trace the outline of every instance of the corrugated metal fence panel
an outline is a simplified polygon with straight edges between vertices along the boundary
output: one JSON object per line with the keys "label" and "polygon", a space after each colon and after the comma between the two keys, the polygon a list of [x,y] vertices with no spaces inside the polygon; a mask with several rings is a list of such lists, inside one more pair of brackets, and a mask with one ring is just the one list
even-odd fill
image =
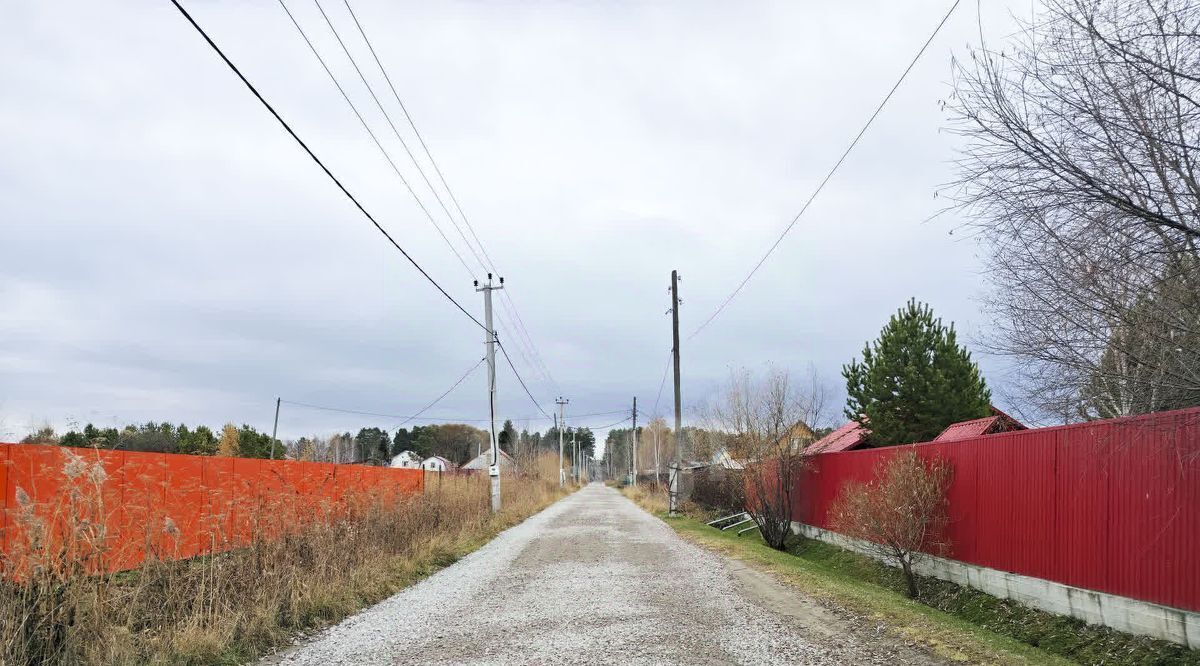
{"label": "corrugated metal fence panel", "polygon": [[[20,576],[22,568],[64,561],[51,554],[65,551],[67,564],[78,563],[93,571],[136,568],[147,557],[182,558],[244,546],[256,538],[277,538],[306,523],[350,514],[349,507],[336,505],[340,499],[363,507],[373,496],[395,501],[403,494],[419,493],[423,487],[422,470],[389,470],[316,463],[116,451],[36,445],[4,445],[0,447],[0,552],[6,557],[5,574]],[[339,489],[335,476],[342,477],[344,488]]]}
{"label": "corrugated metal fence panel", "polygon": [[8,516],[9,510],[8,498],[10,494],[7,485],[10,462],[9,453],[12,445],[0,445],[0,554],[7,553],[8,525]]}
{"label": "corrugated metal fence panel", "polygon": [[204,458],[187,455],[172,455],[165,457],[164,482],[168,498],[167,504],[170,509],[164,529],[164,552],[170,557],[176,559],[190,558],[205,552],[208,540],[205,534],[207,500],[203,484]]}
{"label": "corrugated metal fence panel", "polygon": [[952,465],[952,477],[947,493],[947,525],[943,538],[949,548],[946,556],[965,561],[970,561],[978,556],[977,509],[976,505],[980,446],[974,443],[965,445],[959,442],[927,446],[928,453],[941,456]]}
{"label": "corrugated metal fence panel", "polygon": [[[943,456],[955,469],[948,493],[950,555],[961,561],[1200,612],[1200,481],[1200,407],[1161,414],[985,436],[961,441],[916,445],[923,456]],[[896,449],[819,454],[800,480],[797,520],[830,529],[829,511],[845,483],[872,479],[876,464]]]}
{"label": "corrugated metal fence panel", "polygon": [[961,444],[972,442],[978,448],[980,473],[976,483],[977,556],[979,564],[1000,570],[1044,577],[1053,573],[1055,533],[1054,516],[1055,494],[1054,474],[1055,460],[1054,434],[1033,431],[990,436],[987,441],[965,440]]}
{"label": "corrugated metal fence panel", "polygon": [[1081,429],[1058,431],[1058,467],[1056,476],[1057,502],[1057,574],[1053,579],[1067,584],[1090,589],[1103,589],[1108,579],[1108,558],[1102,555],[1106,551],[1110,524],[1108,500],[1110,493],[1109,483],[1112,460],[1104,426],[1089,426]]}
{"label": "corrugated metal fence panel", "polygon": [[1194,486],[1200,479],[1195,473],[1195,458],[1188,462],[1179,421],[1172,423],[1139,421],[1126,423],[1113,430],[1110,448],[1113,464],[1110,489],[1110,527],[1107,556],[1110,561],[1108,583],[1103,590],[1174,606],[1188,604],[1189,587],[1195,604],[1195,580],[1200,570],[1197,557],[1196,507]]}

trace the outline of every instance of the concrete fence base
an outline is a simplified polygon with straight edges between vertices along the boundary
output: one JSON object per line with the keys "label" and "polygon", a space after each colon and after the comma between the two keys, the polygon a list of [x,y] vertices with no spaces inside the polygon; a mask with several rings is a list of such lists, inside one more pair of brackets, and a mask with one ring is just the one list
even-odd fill
{"label": "concrete fence base", "polygon": [[[1124,597],[1071,586],[1043,579],[1007,572],[939,557],[927,556],[920,559],[913,568],[917,573],[972,588],[1002,599],[1010,599],[1025,606],[1082,620],[1090,624],[1107,626],[1119,631],[1171,641],[1195,649],[1200,648],[1200,613],[1178,609]],[[793,533],[826,542],[879,559],[862,541],[820,528],[801,523],[792,522]]]}

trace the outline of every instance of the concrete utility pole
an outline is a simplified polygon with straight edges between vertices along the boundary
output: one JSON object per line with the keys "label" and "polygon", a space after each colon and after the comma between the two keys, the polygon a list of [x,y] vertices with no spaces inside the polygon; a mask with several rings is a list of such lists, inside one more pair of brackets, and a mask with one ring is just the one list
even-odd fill
{"label": "concrete utility pole", "polygon": [[632,452],[631,456],[632,474],[632,485],[636,487],[637,483],[637,474],[638,470],[637,457],[638,442],[637,441],[637,399],[635,395],[633,399],[632,418]]}
{"label": "concrete utility pole", "polygon": [[492,286],[492,273],[487,273],[487,284],[481,287],[477,279],[474,283],[477,292],[483,292],[485,312],[485,340],[487,352],[491,449],[489,472],[491,483],[491,508],[493,513],[500,512],[501,506],[500,465],[500,451],[496,434],[495,415],[496,393],[495,351],[496,337],[493,324],[492,301],[492,292],[503,288],[504,277],[499,278],[500,286]]}
{"label": "concrete utility pole", "polygon": [[277,431],[281,402],[281,398],[277,396],[277,399],[272,437],[270,455],[270,459],[274,460],[274,449],[277,442]]}
{"label": "concrete utility pole", "polygon": [[673,355],[674,377],[673,375],[674,391],[675,432],[675,453],[673,465],[669,477],[669,515],[677,515],[680,501],[680,475],[683,463],[683,436],[681,424],[680,363],[679,308],[678,285],[679,278],[676,270],[672,270],[671,275],[672,319]]}
{"label": "concrete utility pole", "polygon": [[[661,485],[660,467],[659,460],[658,433],[657,428],[652,428],[652,432],[654,445],[655,475],[656,485]],[[652,426],[655,424],[652,421]]]}
{"label": "concrete utility pole", "polygon": [[569,403],[569,399],[563,399],[561,396],[556,399],[556,403],[559,407],[559,415],[556,428],[558,432],[559,440],[559,459],[560,487],[565,486],[565,471],[563,467],[563,428],[565,421],[565,406]]}
{"label": "concrete utility pole", "polygon": [[573,474],[576,483],[579,483],[580,475],[579,449],[577,439],[577,431],[572,431],[572,460]]}

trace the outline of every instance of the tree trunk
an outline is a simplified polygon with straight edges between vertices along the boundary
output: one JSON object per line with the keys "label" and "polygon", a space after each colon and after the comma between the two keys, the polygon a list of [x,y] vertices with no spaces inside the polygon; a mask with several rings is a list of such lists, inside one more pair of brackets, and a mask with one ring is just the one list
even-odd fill
{"label": "tree trunk", "polygon": [[906,585],[906,596],[911,599],[916,599],[919,593],[916,576],[912,570],[912,564],[907,557],[901,557],[900,562]]}

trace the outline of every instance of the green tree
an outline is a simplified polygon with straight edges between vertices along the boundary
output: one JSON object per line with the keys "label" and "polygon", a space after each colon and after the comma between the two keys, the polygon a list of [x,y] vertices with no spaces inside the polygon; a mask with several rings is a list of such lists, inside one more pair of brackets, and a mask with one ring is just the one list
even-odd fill
{"label": "green tree", "polygon": [[501,450],[511,454],[515,449],[519,440],[517,431],[511,420],[505,420],[500,434],[504,435],[502,440],[505,444],[501,446]]}
{"label": "green tree", "polygon": [[890,319],[877,340],[864,346],[862,361],[854,360],[843,368],[848,394],[845,416],[861,423],[871,431],[870,441],[873,446],[886,446],[930,440],[952,423],[990,415],[990,392],[969,352],[958,345],[953,325],[945,326],[929,307],[913,299]]}
{"label": "green tree", "polygon": [[282,459],[285,452],[284,448],[281,444],[274,442],[269,434],[258,432],[255,428],[244,424],[237,432],[239,447],[239,456],[247,458],[267,458],[272,456],[276,459]]}
{"label": "green tree", "polygon": [[381,462],[388,458],[391,446],[391,440],[387,431],[376,427],[362,428],[355,437],[356,451],[355,460],[359,462]]}
{"label": "green tree", "polygon": [[588,456],[592,455],[595,447],[595,436],[590,428],[582,427],[574,429],[573,433],[575,436],[581,451]]}
{"label": "green tree", "polygon": [[412,449],[424,458],[434,455],[438,445],[436,434],[432,426],[424,427],[418,426],[413,428],[412,433]]}
{"label": "green tree", "polygon": [[185,454],[198,455],[215,455],[218,447],[217,439],[212,431],[206,426],[197,426],[195,430],[190,430],[182,424],[175,430],[178,442],[178,451]]}
{"label": "green tree", "polygon": [[420,426],[416,426],[411,434],[406,428],[399,428],[393,436],[391,454],[393,457],[406,450],[412,450],[416,439],[415,435]]}

